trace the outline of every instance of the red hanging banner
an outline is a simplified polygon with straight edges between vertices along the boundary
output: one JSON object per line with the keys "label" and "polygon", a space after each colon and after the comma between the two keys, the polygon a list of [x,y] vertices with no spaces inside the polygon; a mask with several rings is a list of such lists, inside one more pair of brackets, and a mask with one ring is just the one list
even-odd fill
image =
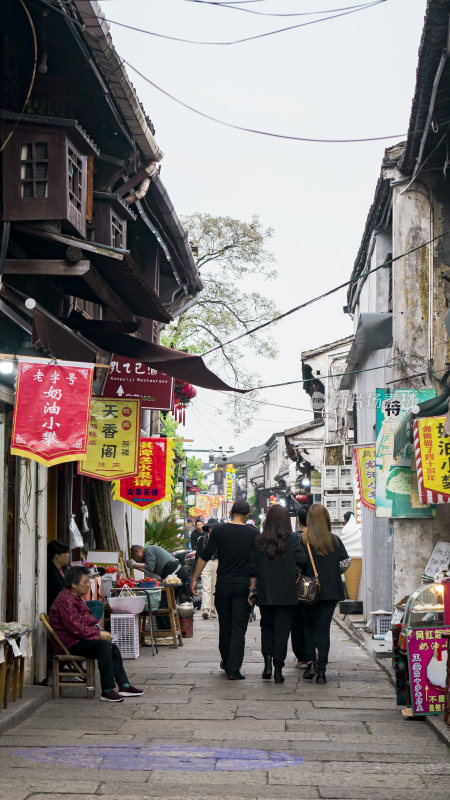
{"label": "red hanging banner", "polygon": [[113,499],[118,500],[140,509],[145,509],[170,499],[173,493],[172,485],[174,465],[174,445],[173,440],[165,438],[141,438],[140,443],[139,471],[137,476],[114,481],[112,485]]}
{"label": "red hanging banner", "polygon": [[47,466],[65,462],[83,460],[86,456],[88,423],[94,364],[75,362],[51,361],[43,359],[27,359],[19,357],[13,425],[11,440],[11,451],[13,455],[29,458]]}

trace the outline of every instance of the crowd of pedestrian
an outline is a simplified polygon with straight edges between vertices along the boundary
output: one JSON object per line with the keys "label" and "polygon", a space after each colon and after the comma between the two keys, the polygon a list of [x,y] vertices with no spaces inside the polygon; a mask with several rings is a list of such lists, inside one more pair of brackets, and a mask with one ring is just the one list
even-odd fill
{"label": "crowd of pedestrian", "polygon": [[[202,574],[204,596],[202,617],[207,618],[216,610],[219,622],[219,637],[220,665],[230,680],[244,680],[241,670],[244,657],[245,639],[250,609],[257,605],[260,611],[261,651],[264,660],[263,679],[283,683],[285,679],[283,672],[290,637],[298,668],[304,669],[303,678],[325,684],[329,650],[331,622],[337,602],[345,598],[342,576],[351,560],[341,539],[332,532],[329,511],[322,505],[300,506],[297,513],[299,532],[292,532],[290,512],[277,502],[269,508],[260,532],[252,525],[248,525],[250,506],[246,501],[238,500],[232,506],[230,522],[220,523],[211,518],[203,527],[204,537],[197,540],[197,559],[191,583],[191,592],[196,597],[198,579]],[[299,597],[298,583],[300,574],[306,582],[314,580],[314,592],[308,597]]]}

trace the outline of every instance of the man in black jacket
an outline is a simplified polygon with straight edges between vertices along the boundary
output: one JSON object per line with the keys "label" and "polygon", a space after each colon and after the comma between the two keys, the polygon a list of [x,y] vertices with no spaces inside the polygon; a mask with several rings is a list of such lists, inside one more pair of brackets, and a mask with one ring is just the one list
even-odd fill
{"label": "man in black jacket", "polygon": [[205,565],[217,550],[218,564],[215,604],[219,620],[219,648],[221,656],[221,668],[225,670],[229,680],[238,680],[246,678],[240,671],[244,656],[245,638],[249,616],[249,606],[248,602],[250,567],[250,556],[257,533],[254,527],[246,524],[250,514],[250,505],[243,500],[234,502],[231,512],[231,522],[215,526],[209,536],[208,542],[197,562],[191,582],[192,595],[197,595],[197,581]]}

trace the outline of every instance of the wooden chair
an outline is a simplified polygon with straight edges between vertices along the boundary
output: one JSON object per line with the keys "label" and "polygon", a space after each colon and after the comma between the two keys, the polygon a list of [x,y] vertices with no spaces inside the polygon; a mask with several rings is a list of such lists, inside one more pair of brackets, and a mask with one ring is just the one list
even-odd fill
{"label": "wooden chair", "polygon": [[179,646],[183,646],[183,642],[178,614],[173,586],[171,585],[162,586],[162,591],[165,591],[167,599],[167,608],[160,608],[157,610],[152,612],[155,618],[166,616],[169,616],[170,626],[170,634],[168,630],[161,630],[155,629],[154,634],[156,639],[172,637],[173,645],[176,649]]}
{"label": "wooden chair", "polygon": [[[86,687],[86,695],[88,699],[92,699],[95,694],[95,659],[90,659],[83,656],[75,655],[71,654],[51,626],[47,614],[41,613],[39,617],[45,628],[50,638],[63,653],[54,655],[52,663],[53,669],[53,699],[60,699],[61,688],[69,684],[78,685],[81,683]],[[82,662],[86,662],[86,670],[81,666]],[[69,665],[69,668],[64,669],[64,665]]]}

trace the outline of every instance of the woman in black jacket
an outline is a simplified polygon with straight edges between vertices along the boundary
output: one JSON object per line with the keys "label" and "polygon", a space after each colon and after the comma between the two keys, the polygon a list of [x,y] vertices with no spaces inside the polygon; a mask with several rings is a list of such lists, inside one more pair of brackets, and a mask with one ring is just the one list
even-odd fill
{"label": "woman in black jacket", "polygon": [[319,603],[312,605],[302,605],[304,620],[305,639],[308,664],[303,675],[303,679],[310,680],[316,675],[316,683],[326,684],[326,670],[330,645],[330,629],[334,611],[338,601],[345,598],[341,574],[344,566],[340,567],[340,562],[348,560],[348,554],[341,540],[331,532],[331,524],[328,510],[322,504],[314,504],[309,510],[307,518],[307,532],[302,534],[301,538],[307,553],[307,563],[303,570],[304,574],[311,577],[315,574],[307,549],[307,543],[309,543],[320,583]]}
{"label": "woman in black jacket", "polygon": [[281,683],[285,680],[282,674],[294,610],[297,604],[296,579],[296,565],[300,566],[306,563],[306,554],[298,536],[292,533],[290,518],[287,509],[276,503],[269,508],[261,533],[256,537],[255,545],[250,562],[250,587],[249,604],[256,602],[260,606],[261,648],[265,663],[262,679],[272,678],[272,659],[273,661],[275,683]]}

